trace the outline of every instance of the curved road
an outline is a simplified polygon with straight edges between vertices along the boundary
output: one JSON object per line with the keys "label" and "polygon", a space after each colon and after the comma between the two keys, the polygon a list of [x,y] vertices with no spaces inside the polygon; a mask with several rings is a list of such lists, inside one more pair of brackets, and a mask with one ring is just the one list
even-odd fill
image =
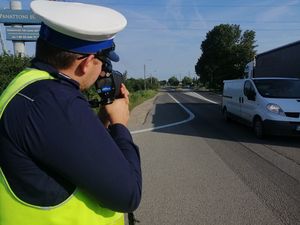
{"label": "curved road", "polygon": [[296,138],[271,137],[265,140],[257,140],[251,129],[236,123],[228,123],[223,120],[220,111],[220,96],[208,92],[196,93],[187,90],[179,92],[161,92],[154,101],[143,104],[133,111],[132,120],[129,127],[133,133],[134,140],[140,147],[143,171],[143,196],[141,204],[135,215],[142,225],[164,225],[237,224],[300,224],[300,185],[299,181],[300,157],[300,141]]}

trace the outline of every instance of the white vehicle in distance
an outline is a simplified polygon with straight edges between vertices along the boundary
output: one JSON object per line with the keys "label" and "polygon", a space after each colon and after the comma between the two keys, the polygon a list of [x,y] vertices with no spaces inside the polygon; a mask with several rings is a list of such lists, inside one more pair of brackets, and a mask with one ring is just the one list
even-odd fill
{"label": "white vehicle in distance", "polygon": [[232,80],[225,80],[224,84],[222,104],[222,112],[225,120],[235,119],[252,127],[257,137],[261,138],[265,135],[269,134],[276,135],[300,135],[300,79],[296,78],[274,78],[268,77],[266,78],[255,78]]}

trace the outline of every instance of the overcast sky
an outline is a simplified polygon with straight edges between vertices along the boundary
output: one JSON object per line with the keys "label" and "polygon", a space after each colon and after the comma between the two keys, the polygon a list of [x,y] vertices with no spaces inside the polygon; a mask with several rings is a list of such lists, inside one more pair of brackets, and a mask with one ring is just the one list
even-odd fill
{"label": "overcast sky", "polygon": [[[114,64],[114,68],[123,72],[127,70],[130,77],[139,78],[143,78],[145,64],[147,77],[151,75],[161,80],[175,76],[179,79],[187,75],[195,77],[194,67],[201,54],[200,46],[206,35],[215,26],[223,23],[230,24],[239,24],[241,29],[244,31],[248,29],[256,31],[257,51],[259,53],[293,42],[300,40],[300,0],[261,0],[257,1],[221,0],[153,0],[149,1],[133,0],[76,0],[74,1],[100,5],[112,8],[124,14],[128,21],[128,24],[124,31],[118,34],[115,39],[117,51],[121,58],[120,62]],[[34,45],[26,42],[26,48],[27,54],[32,56],[34,53]],[[9,8],[10,0],[0,0],[0,8]],[[21,0],[23,9],[29,9],[30,0]],[[6,41],[6,47],[12,51],[12,46],[10,42]],[[1,24],[1,34],[5,38],[4,26]]]}

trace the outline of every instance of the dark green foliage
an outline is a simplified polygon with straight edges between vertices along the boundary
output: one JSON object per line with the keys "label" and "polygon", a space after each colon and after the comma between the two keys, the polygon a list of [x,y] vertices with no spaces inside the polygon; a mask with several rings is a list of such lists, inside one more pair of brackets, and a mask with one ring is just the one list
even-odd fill
{"label": "dark green foliage", "polygon": [[161,80],[160,82],[159,80],[160,86],[164,86],[167,85],[167,81],[165,80]]}
{"label": "dark green foliage", "polygon": [[172,77],[168,79],[168,81],[169,85],[174,86],[178,86],[179,84],[179,80],[174,76],[172,76]]}
{"label": "dark green foliage", "polygon": [[20,72],[27,67],[30,66],[30,62],[32,58],[28,57],[23,57],[5,54],[1,55],[0,56],[0,93],[4,92],[3,91],[14,77]]}
{"label": "dark green foliage", "polygon": [[147,78],[146,80],[142,79],[138,79],[130,78],[125,81],[125,84],[129,92],[135,92],[141,90],[149,89],[153,90],[157,90],[160,86],[158,79],[154,77],[150,77],[152,78]]}
{"label": "dark green foliage", "polygon": [[134,92],[139,90],[143,90],[144,88],[144,80],[142,79],[138,79],[130,78],[126,80],[125,83],[126,86],[129,91],[130,92]]}
{"label": "dark green foliage", "polygon": [[182,85],[185,86],[191,86],[193,83],[193,81],[190,77],[186,76],[182,79]]}
{"label": "dark green foliage", "polygon": [[160,86],[159,80],[158,79],[154,77],[149,77],[151,78],[147,78],[146,81],[147,89],[153,90],[157,90]]}
{"label": "dark green foliage", "polygon": [[96,90],[95,84],[94,86],[93,84],[90,88],[84,91],[83,90],[83,95],[87,98],[85,99],[92,100],[100,100],[100,97]]}
{"label": "dark green foliage", "polygon": [[250,61],[252,61],[255,55],[255,32],[247,29],[243,34],[239,25],[220,24],[222,25],[215,26],[212,30],[207,33],[206,38],[201,45],[202,54],[195,66],[196,75],[200,76],[200,82],[211,88],[221,88],[223,80],[239,78],[243,76],[244,66]]}

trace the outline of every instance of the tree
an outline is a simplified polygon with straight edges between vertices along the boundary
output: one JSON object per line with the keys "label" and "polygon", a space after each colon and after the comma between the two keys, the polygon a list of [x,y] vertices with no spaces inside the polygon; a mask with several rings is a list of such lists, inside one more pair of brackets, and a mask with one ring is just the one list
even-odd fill
{"label": "tree", "polygon": [[182,85],[184,86],[188,86],[192,85],[193,82],[191,78],[187,76],[185,76],[182,81]]}
{"label": "tree", "polygon": [[165,86],[167,83],[167,81],[165,80],[161,80],[160,82],[159,80],[160,86]]}
{"label": "tree", "polygon": [[152,78],[147,78],[146,80],[146,84],[148,89],[157,90],[160,86],[160,84],[158,79],[154,77],[150,77]]}
{"label": "tree", "polygon": [[213,88],[220,88],[224,79],[233,79],[242,77],[245,65],[254,58],[256,51],[254,50],[257,46],[255,44],[255,32],[247,29],[243,34],[239,25],[220,24],[222,25],[215,26],[212,30],[207,33],[206,38],[201,45],[202,54],[195,66],[196,74],[200,77],[200,81],[207,86]]}
{"label": "tree", "polygon": [[168,79],[168,83],[172,86],[178,86],[179,84],[179,83],[178,79],[174,76],[172,76],[172,77]]}

